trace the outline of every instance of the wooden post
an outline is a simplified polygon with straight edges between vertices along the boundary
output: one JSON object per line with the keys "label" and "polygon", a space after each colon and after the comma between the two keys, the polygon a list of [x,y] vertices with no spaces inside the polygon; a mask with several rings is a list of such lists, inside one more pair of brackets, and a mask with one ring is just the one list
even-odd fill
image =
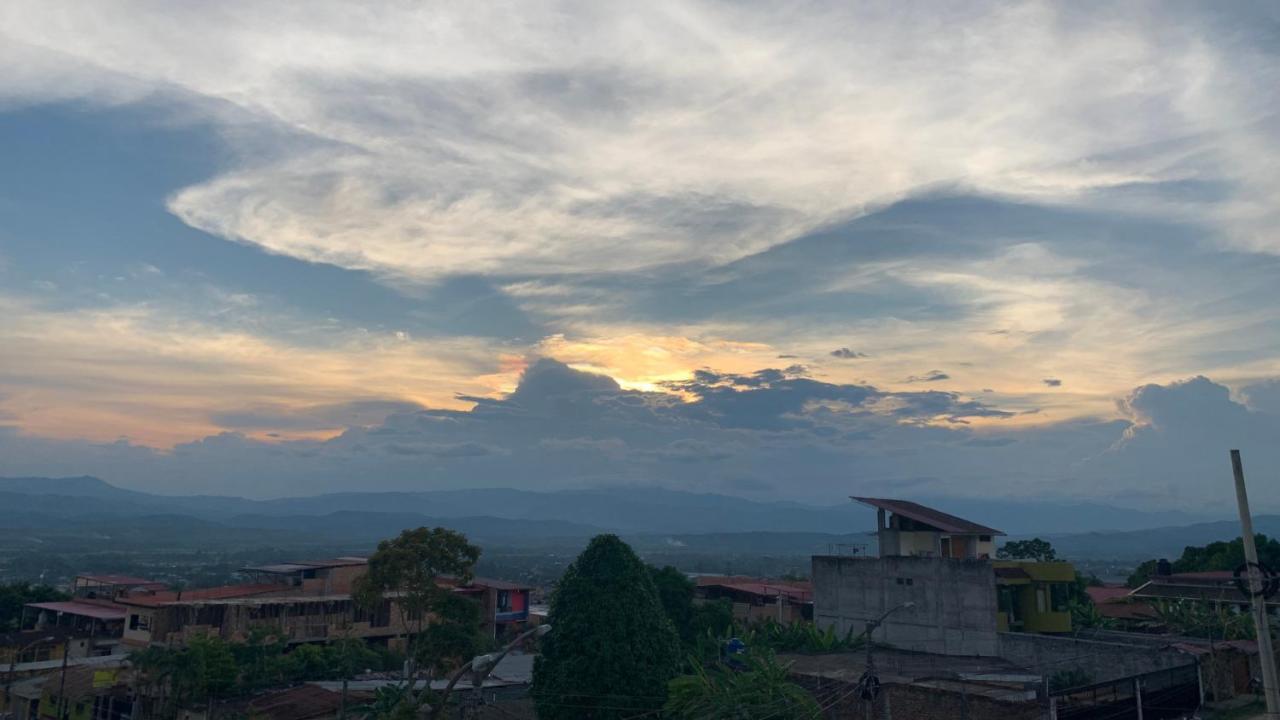
{"label": "wooden post", "polygon": [[1241,458],[1239,449],[1231,449],[1230,454],[1232,463],[1239,514],[1242,530],[1242,539],[1248,570],[1248,583],[1251,591],[1257,641],[1263,678],[1264,692],[1267,710],[1266,717],[1275,720],[1280,720],[1280,689],[1277,685],[1275,658],[1266,609],[1266,599],[1260,594],[1265,582],[1258,571],[1258,560]]}

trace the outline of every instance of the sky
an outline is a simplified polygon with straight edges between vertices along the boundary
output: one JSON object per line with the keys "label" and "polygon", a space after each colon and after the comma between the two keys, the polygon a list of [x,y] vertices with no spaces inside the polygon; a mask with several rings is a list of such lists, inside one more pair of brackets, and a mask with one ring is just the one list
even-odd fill
{"label": "sky", "polygon": [[348,490],[645,485],[831,505],[851,494],[1092,499],[1128,507],[1231,508],[1229,448],[1242,448],[1256,506],[1280,511],[1280,448],[1280,11],[1271,3],[756,3],[752,2],[308,3],[12,0],[0,6],[0,317],[0,475],[94,475],[136,490],[271,497]]}

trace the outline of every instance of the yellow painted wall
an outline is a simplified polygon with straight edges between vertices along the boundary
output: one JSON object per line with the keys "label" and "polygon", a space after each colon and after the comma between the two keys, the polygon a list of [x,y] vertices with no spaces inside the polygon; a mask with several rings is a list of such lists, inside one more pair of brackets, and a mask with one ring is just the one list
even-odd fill
{"label": "yellow painted wall", "polygon": [[[1014,567],[1022,569],[1031,579],[1029,584],[1026,580],[1002,583],[998,578],[996,583],[1016,587],[1023,621],[1023,632],[1064,633],[1071,632],[1072,628],[1070,611],[1057,611],[1053,610],[1053,597],[1055,585],[1063,595],[1069,588],[1069,584],[1074,582],[1076,573],[1072,564],[1068,562],[995,561],[993,567]],[[1002,617],[998,622],[1002,629],[1008,628],[1007,618]]]}

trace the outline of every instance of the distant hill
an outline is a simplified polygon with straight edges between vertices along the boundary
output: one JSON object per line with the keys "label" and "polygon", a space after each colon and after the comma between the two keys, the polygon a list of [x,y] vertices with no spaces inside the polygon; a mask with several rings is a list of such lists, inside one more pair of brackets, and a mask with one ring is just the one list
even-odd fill
{"label": "distant hill", "polygon": [[[1157,558],[1176,559],[1186,546],[1201,546],[1218,541],[1229,541],[1241,535],[1239,521],[1231,520],[1121,532],[1100,532],[1062,535],[1048,534],[1042,536],[1051,541],[1060,556],[1071,558],[1087,558],[1129,560],[1143,560]],[[1280,515],[1259,515],[1254,517],[1254,531],[1273,537],[1280,537]]]}
{"label": "distant hill", "polygon": [[[488,517],[515,520],[564,522],[629,533],[814,532],[842,534],[868,532],[874,528],[874,511],[845,500],[826,507],[789,502],[764,502],[729,496],[655,488],[621,487],[541,492],[500,488],[413,492],[354,492],[265,500],[218,496],[166,496],[123,489],[92,477],[54,478],[0,478],[0,497],[16,509],[27,508],[55,514],[82,514],[86,509],[112,515],[175,513],[216,520],[236,517],[324,516],[340,512],[414,514],[438,518]],[[912,497],[917,501],[1002,529],[1011,535],[1135,530],[1191,524],[1216,519],[1183,512],[1144,512],[1094,503],[992,499]]]}

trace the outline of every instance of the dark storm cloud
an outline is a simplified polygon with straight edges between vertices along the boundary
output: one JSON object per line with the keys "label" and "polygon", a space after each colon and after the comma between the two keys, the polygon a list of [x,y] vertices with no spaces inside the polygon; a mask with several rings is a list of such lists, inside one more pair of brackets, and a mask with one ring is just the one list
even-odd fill
{"label": "dark storm cloud", "polygon": [[1041,381],[1047,386],[1050,387],[1059,387],[1063,384],[1061,380],[1056,378],[1046,378]]}
{"label": "dark storm cloud", "polygon": [[846,347],[842,347],[832,351],[829,354],[833,357],[840,359],[859,359],[868,357],[865,353],[853,351]]}

